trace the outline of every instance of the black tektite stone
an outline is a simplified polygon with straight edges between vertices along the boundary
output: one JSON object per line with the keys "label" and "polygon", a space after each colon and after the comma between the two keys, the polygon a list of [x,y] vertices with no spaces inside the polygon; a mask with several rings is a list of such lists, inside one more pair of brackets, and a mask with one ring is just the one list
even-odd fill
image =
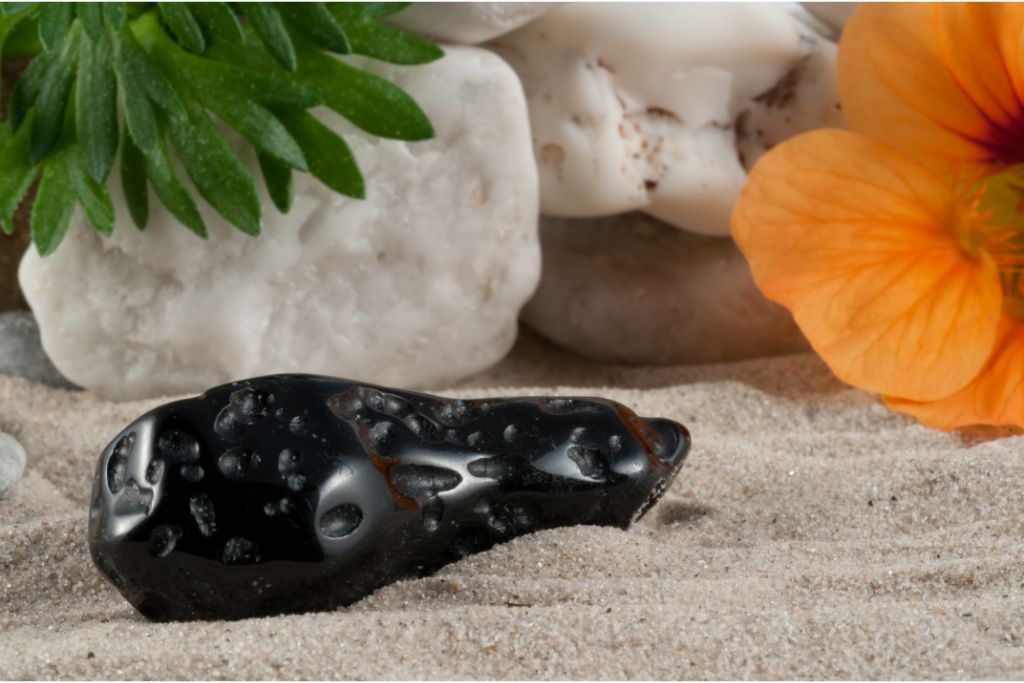
{"label": "black tektite stone", "polygon": [[584,523],[627,527],[656,501],[681,465],[690,445],[685,427],[666,419],[643,419],[615,401],[590,398],[528,398],[456,400],[315,376],[281,375],[241,381],[212,389],[199,397],[166,404],[133,421],[103,452],[97,468],[89,526],[91,553],[100,570],[144,616],[158,620],[227,619],[335,608],[355,601],[392,581],[430,574],[446,564],[516,536],[541,529]]}

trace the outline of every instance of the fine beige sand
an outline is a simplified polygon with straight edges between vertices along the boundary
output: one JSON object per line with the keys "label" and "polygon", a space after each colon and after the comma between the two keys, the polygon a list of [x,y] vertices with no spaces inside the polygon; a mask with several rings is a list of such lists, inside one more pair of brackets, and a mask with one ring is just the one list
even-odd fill
{"label": "fine beige sand", "polygon": [[630,531],[583,527],[535,533],[447,567],[434,577],[391,585],[350,608],[334,612],[223,623],[151,624],[139,617],[93,568],[86,546],[87,502],[96,455],[112,434],[156,401],[118,405],[0,377],[0,428],[20,438],[33,460],[24,480],[0,500],[0,677],[5,678],[835,678],[1024,678],[1024,437],[995,432],[939,434],[889,412],[872,396],[841,386],[812,355],[691,368],[628,369],[593,366],[526,335],[506,362],[451,395],[554,393],[604,395],[629,404],[645,416],[664,415],[688,424],[696,442],[690,458],[665,498]]}

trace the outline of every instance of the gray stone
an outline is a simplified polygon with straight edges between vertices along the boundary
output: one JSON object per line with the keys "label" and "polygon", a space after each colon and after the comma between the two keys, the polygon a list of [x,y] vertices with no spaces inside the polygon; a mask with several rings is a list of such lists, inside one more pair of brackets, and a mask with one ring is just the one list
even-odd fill
{"label": "gray stone", "polygon": [[16,376],[52,387],[70,389],[77,388],[59,372],[46,354],[41,344],[38,325],[32,313],[28,311],[13,311],[0,313],[0,375]]}
{"label": "gray stone", "polygon": [[522,320],[549,339],[595,360],[612,363],[662,365],[716,362],[807,350],[807,344],[787,310],[765,298],[756,287],[745,259],[730,238],[701,236],[681,231],[640,212],[598,219],[542,219],[541,234],[543,261],[541,284],[522,314]]}
{"label": "gray stone", "polygon": [[24,449],[18,441],[6,433],[0,432],[0,496],[22,477],[26,464],[27,457]]}

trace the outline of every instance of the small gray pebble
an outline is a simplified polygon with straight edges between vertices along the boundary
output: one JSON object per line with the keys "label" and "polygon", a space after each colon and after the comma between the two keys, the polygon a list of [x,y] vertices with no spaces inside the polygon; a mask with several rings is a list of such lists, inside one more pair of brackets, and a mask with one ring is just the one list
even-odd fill
{"label": "small gray pebble", "polygon": [[32,313],[28,311],[13,311],[0,313],[0,375],[11,375],[53,387],[65,389],[75,389],[79,388],[64,377],[53,364],[44,351],[41,344],[38,326]]}
{"label": "small gray pebble", "polygon": [[0,432],[0,496],[22,477],[26,463],[26,452],[18,441],[6,433]]}

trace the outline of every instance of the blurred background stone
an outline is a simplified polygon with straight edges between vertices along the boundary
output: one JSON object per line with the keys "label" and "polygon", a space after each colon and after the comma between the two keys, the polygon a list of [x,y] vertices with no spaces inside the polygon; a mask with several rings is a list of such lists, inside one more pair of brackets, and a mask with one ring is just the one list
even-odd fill
{"label": "blurred background stone", "polygon": [[16,483],[23,476],[27,458],[25,450],[17,440],[4,432],[0,432],[0,495],[2,495]]}
{"label": "blurred background stone", "polygon": [[695,235],[681,231],[640,212],[595,219],[542,219],[541,241],[544,257],[541,285],[523,312],[522,321],[553,341],[597,361],[624,364],[670,365],[726,361],[808,350],[808,346],[787,310],[764,298],[755,285],[745,260],[731,239]]}
{"label": "blurred background stone", "polygon": [[403,11],[388,18],[387,22],[397,27],[444,42],[460,44],[475,44],[487,41],[520,27],[558,5],[560,3],[522,2],[415,2]]}
{"label": "blurred background stone", "polygon": [[0,375],[15,376],[57,388],[77,388],[58,371],[44,351],[40,341],[39,329],[32,313],[28,311],[9,311],[0,313]]}
{"label": "blurred background stone", "polygon": [[728,235],[731,209],[747,174],[737,143],[737,126],[744,125],[744,138],[763,149],[787,137],[816,127],[842,125],[835,89],[835,44],[821,32],[829,31],[797,4],[582,3],[559,6],[523,27],[490,43],[518,72],[528,99],[535,151],[540,171],[542,213],[570,217],[594,217],[640,209],[680,228],[705,234]]}

